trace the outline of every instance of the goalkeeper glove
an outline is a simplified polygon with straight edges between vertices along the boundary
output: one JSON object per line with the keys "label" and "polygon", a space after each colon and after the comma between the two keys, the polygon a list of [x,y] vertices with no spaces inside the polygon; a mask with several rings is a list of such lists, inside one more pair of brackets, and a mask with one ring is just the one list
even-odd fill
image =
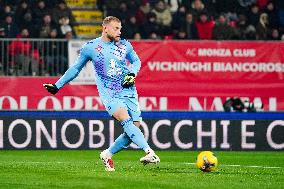
{"label": "goalkeeper glove", "polygon": [[48,92],[54,95],[60,90],[55,86],[57,85],[53,84],[47,83],[49,84],[43,84],[43,85]]}
{"label": "goalkeeper glove", "polygon": [[124,88],[128,88],[134,85],[135,83],[135,74],[133,73],[129,73],[125,75],[123,79],[122,86]]}

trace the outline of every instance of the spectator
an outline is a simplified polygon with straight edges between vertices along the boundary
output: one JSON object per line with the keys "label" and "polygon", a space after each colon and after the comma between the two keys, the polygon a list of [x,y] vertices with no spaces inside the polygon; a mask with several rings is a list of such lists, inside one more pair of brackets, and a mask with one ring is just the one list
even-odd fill
{"label": "spectator", "polygon": [[268,15],[266,13],[262,13],[260,16],[259,22],[256,28],[256,39],[261,40],[267,40],[268,38],[269,33],[268,22]]}
{"label": "spectator", "polygon": [[2,27],[5,29],[6,38],[15,38],[17,36],[19,29],[18,31],[18,27],[14,21],[13,17],[11,16],[13,15],[8,14],[7,16],[6,14],[5,21],[1,26]]}
{"label": "spectator", "polygon": [[198,39],[198,34],[195,21],[194,22],[193,14],[190,12],[189,11],[186,15],[186,20],[185,25],[184,25],[187,38],[188,39]]}
{"label": "spectator", "polygon": [[171,12],[170,12],[169,8],[168,8],[163,0],[159,0],[155,5],[154,9],[151,11],[156,14],[157,18],[157,23],[161,25],[162,26],[163,34],[165,35],[170,33],[171,32],[170,29],[172,18]]}
{"label": "spectator", "polygon": [[127,39],[132,39],[134,38],[134,34],[138,32],[139,32],[139,28],[136,22],[136,18],[135,16],[131,16],[127,21],[124,26],[123,28],[122,26],[122,32],[121,32],[123,37]]}
{"label": "spectator", "polygon": [[24,28],[20,31],[22,32],[17,36],[17,40],[13,41],[8,47],[9,55],[11,56],[12,72],[11,74],[22,75],[34,75],[32,76],[38,75],[40,58],[38,49],[34,48],[31,42],[31,41],[25,39],[29,37],[29,33],[28,29]]}
{"label": "spectator", "polygon": [[242,14],[240,14],[239,17],[239,19],[236,24],[235,32],[232,37],[233,39],[238,40],[244,40],[246,39],[245,34],[245,32],[248,26],[247,18],[246,15]]}
{"label": "spectator", "polygon": [[[29,6],[26,0],[22,0],[19,5],[20,6],[17,6],[15,13],[15,18],[23,18],[25,14],[27,14],[30,10]],[[20,26],[22,20],[20,19],[16,19],[15,21],[18,26]]]}
{"label": "spectator", "polygon": [[65,17],[67,17],[69,19],[69,23],[71,26],[72,28],[75,24],[76,26],[74,15],[73,17],[72,12],[70,8],[68,7],[67,6],[64,0],[61,0],[53,10],[52,13],[53,22],[58,25],[60,24],[59,22],[60,18]]}
{"label": "spectator", "polygon": [[[217,13],[216,10],[215,6],[216,2],[216,0],[202,0],[202,2],[203,2],[205,6],[203,10],[201,11],[206,11],[210,14],[208,15],[211,16],[215,17],[219,15],[221,13]],[[232,3],[236,0],[230,0],[231,4]],[[233,10],[226,10],[230,12],[231,11]],[[233,11],[235,11],[234,8]]]}
{"label": "spectator", "polygon": [[213,21],[209,19],[207,14],[203,12],[203,13],[200,14],[199,19],[196,23],[198,34],[199,39],[206,40],[211,40],[213,36],[213,28],[215,24],[214,21]]}
{"label": "spectator", "polygon": [[69,23],[70,22],[69,18],[64,16],[65,17],[60,18],[59,23],[60,24],[59,29],[60,27],[59,37],[64,38],[64,36],[67,35],[65,34],[69,32],[73,33],[73,30]]}
{"label": "spectator", "polygon": [[182,6],[187,7],[181,3],[183,3],[183,0],[167,0],[168,4],[170,8],[171,13],[173,14],[178,11],[178,9]]}
{"label": "spectator", "polygon": [[39,0],[36,4],[35,8],[33,9],[32,16],[33,16],[35,25],[40,26],[42,22],[44,16],[50,14],[50,12],[48,8],[47,8],[44,0]]}
{"label": "spectator", "polygon": [[36,33],[34,28],[34,24],[32,14],[32,10],[31,12],[30,6],[26,0],[22,0],[20,5],[21,6],[17,7],[15,14],[15,18],[23,18],[21,19],[15,19],[16,23],[20,30],[24,28],[27,28],[30,32],[30,37],[34,38],[35,36],[36,38]]}
{"label": "spectator", "polygon": [[148,37],[149,39],[154,40],[160,40],[161,38],[161,37],[158,33],[154,32],[151,32],[149,36]]}
{"label": "spectator", "polygon": [[147,20],[145,24],[143,26],[142,33],[142,37],[147,39],[148,37],[149,39],[150,34],[153,33],[157,34],[158,36],[160,33],[161,27],[157,22],[156,14],[151,12],[147,15]]}
{"label": "spectator", "polygon": [[39,37],[37,35],[37,29],[36,31],[34,23],[33,21],[32,14],[33,13],[29,12],[25,14],[23,18],[22,23],[20,26],[20,29],[26,28],[30,31],[29,34],[30,32],[30,37],[33,38]]}
{"label": "spectator", "polygon": [[280,34],[278,30],[274,28],[275,29],[272,29],[270,37],[269,35],[269,40],[281,40],[281,38]]}
{"label": "spectator", "polygon": [[248,14],[248,18],[249,24],[254,25],[252,26],[256,27],[259,21],[259,17],[260,15],[259,11],[259,7],[255,4],[251,6],[250,11]]}
{"label": "spectator", "polygon": [[[40,52],[44,55],[45,59],[46,71],[45,75],[54,76],[58,76],[56,75],[61,74],[65,71],[64,68],[66,67],[67,63],[67,58],[64,51],[66,50],[62,44],[62,42],[54,40],[47,40],[49,41],[44,41],[44,45],[43,50],[45,52]],[[52,39],[56,39],[58,38],[58,34],[56,29],[53,29],[50,33],[50,38]]]}
{"label": "spectator", "polygon": [[246,36],[246,40],[256,40],[256,29],[253,25],[249,25],[246,29],[245,34]]}
{"label": "spectator", "polygon": [[232,39],[241,40],[255,40],[256,38],[256,31],[254,26],[253,25],[249,25],[246,15],[242,14],[240,14],[239,17],[239,19],[236,25],[236,27],[233,34]]}
{"label": "spectator", "polygon": [[7,18],[7,15],[13,16],[14,14],[14,12],[11,6],[9,5],[5,5],[3,9],[3,13],[1,9],[1,16],[0,20],[3,20],[1,21],[5,20],[6,16]]}
{"label": "spectator", "polygon": [[50,35],[51,30],[55,28],[55,26],[56,25],[52,24],[51,16],[47,14],[47,16],[46,14],[43,18],[43,20],[41,24],[39,29],[38,36],[41,38],[48,38]]}
{"label": "spectator", "polygon": [[137,40],[141,40],[142,38],[141,34],[138,32],[134,34],[134,38],[132,39]]}
{"label": "spectator", "polygon": [[145,2],[145,4],[140,5],[135,15],[136,19],[138,25],[141,26],[146,20],[146,15],[150,12],[151,8],[149,3],[147,2]]}
{"label": "spectator", "polygon": [[218,20],[215,25],[213,29],[213,39],[218,40],[227,40],[231,39],[231,38],[233,34],[233,30],[232,28],[228,23],[225,16],[226,15],[220,14]]}
{"label": "spectator", "polygon": [[178,33],[177,32],[181,27],[185,25],[186,21],[185,22],[186,18],[186,7],[183,5],[178,8],[177,12],[174,13],[172,19],[173,17],[172,24],[172,28],[174,33]]}
{"label": "spectator", "polygon": [[[120,5],[118,10],[119,10],[116,14],[116,15],[121,21],[122,25],[124,25],[131,15],[131,13],[132,11],[128,9],[128,7],[126,3],[124,2],[123,1]],[[134,12],[133,15],[135,15]]]}
{"label": "spectator", "polygon": [[271,0],[270,3],[269,1],[264,11],[266,13],[267,13],[269,20],[269,27],[272,28],[278,28],[279,26],[279,21],[278,12],[275,8],[274,4]]}
{"label": "spectator", "polygon": [[226,18],[228,23],[230,23],[230,25],[235,25],[239,18],[238,17],[237,13],[235,12],[228,12],[224,14],[225,18]]}
{"label": "spectator", "polygon": [[[198,19],[200,15],[201,14],[205,12],[207,12],[205,6],[201,0],[194,0],[191,5],[190,9],[189,9],[193,14],[196,21],[197,17]],[[209,14],[208,15],[209,17]]]}
{"label": "spectator", "polygon": [[187,34],[185,30],[179,30],[177,34],[175,35],[174,39],[181,40],[186,40],[187,38]]}

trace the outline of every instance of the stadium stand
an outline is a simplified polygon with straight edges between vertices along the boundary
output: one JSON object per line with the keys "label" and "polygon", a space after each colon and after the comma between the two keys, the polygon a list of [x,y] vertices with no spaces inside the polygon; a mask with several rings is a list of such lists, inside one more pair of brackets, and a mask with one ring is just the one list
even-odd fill
{"label": "stadium stand", "polygon": [[[66,70],[68,61],[67,44],[69,40],[74,38],[85,39],[95,38],[101,34],[101,25],[103,17],[110,15],[118,17],[122,22],[122,38],[141,40],[140,39],[162,40],[160,39],[194,40],[284,40],[284,1],[269,0],[159,0],[49,0],[0,0],[0,75],[49,75],[53,76],[60,75]],[[48,68],[52,61],[58,62],[52,70]],[[29,56],[25,56],[28,52]]]}
{"label": "stadium stand", "polygon": [[72,13],[74,17],[77,24],[74,28],[78,38],[94,38],[101,34],[101,25],[103,17],[103,13],[99,10],[97,8],[97,2],[94,0],[66,0],[67,5],[72,9]]}
{"label": "stadium stand", "polygon": [[[40,0],[35,1],[27,0],[1,0],[0,27],[3,37],[13,38],[17,36],[23,28],[28,29],[31,38],[48,38],[51,30],[56,29],[58,33],[58,38],[64,38],[67,33],[71,32],[74,38],[93,38],[99,35],[101,31],[100,25],[104,16],[111,15],[116,16],[121,19],[124,27],[124,37],[132,39],[136,36],[142,36],[143,39],[204,39],[227,40],[279,40],[283,38],[284,30],[284,5],[283,1],[271,0],[233,0],[229,1],[223,0],[94,0],[50,0],[52,1]],[[219,35],[215,34],[222,30],[226,30]],[[42,31],[35,31],[36,28],[42,29]]]}

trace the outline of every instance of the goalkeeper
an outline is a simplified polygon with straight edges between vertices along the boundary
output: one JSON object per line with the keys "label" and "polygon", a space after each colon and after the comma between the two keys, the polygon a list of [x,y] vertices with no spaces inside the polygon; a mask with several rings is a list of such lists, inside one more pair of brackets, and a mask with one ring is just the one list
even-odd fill
{"label": "goalkeeper", "polygon": [[[101,99],[106,109],[110,115],[119,121],[124,131],[109,148],[101,152],[100,157],[105,167],[105,171],[114,171],[114,164],[112,158],[112,156],[123,149],[128,147],[131,142],[135,143],[139,148],[144,150],[146,155],[139,160],[145,165],[149,163],[159,163],[160,159],[149,146],[143,134],[139,128],[141,119],[141,113],[138,102],[138,96],[135,84],[135,78],[141,66],[141,62],[129,41],[120,38],[121,32],[121,22],[117,17],[109,16],[103,20],[103,29],[101,37],[92,40],[83,45],[74,65],[68,69],[62,77],[55,84],[44,84],[44,86],[51,94],[55,94],[66,84],[76,77],[87,62],[91,60],[94,66],[96,77],[98,91]],[[131,64],[129,69],[126,63],[126,58]]]}

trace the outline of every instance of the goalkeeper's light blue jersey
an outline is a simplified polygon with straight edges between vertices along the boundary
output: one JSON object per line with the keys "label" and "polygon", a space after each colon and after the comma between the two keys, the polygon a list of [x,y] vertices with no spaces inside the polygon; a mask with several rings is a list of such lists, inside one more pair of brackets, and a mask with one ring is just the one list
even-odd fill
{"label": "goalkeeper's light blue jersey", "polygon": [[[121,85],[124,75],[131,72],[137,75],[138,72],[141,66],[141,62],[129,41],[122,39],[118,42],[107,42],[103,41],[101,37],[99,37],[88,42],[81,47],[80,53],[75,62],[55,84],[60,90],[63,86],[67,83],[74,79],[89,60],[91,60],[93,64],[96,76],[97,87],[102,101],[105,105],[114,98],[129,96],[137,97],[137,92],[135,86],[128,88],[123,88]],[[130,65],[131,66],[127,65],[129,60]]]}

